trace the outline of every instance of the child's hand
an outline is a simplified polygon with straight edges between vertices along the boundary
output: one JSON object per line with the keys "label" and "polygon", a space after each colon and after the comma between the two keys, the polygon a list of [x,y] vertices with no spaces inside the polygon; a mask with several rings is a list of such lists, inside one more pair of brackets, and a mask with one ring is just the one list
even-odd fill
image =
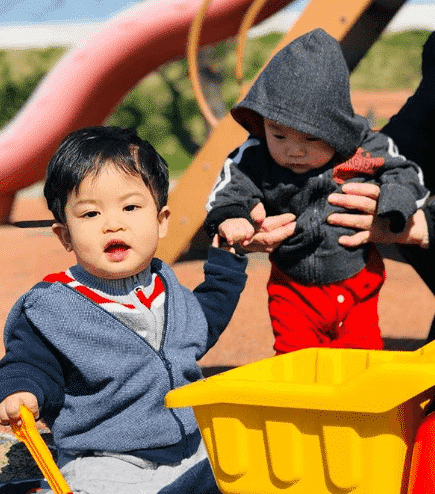
{"label": "child's hand", "polygon": [[221,237],[217,234],[213,237],[212,242],[212,246],[216,248],[220,248],[221,249],[232,253],[236,253],[236,252],[235,248],[228,245],[225,241],[221,243]]}
{"label": "child's hand", "polygon": [[225,238],[228,244],[232,246],[238,243],[243,246],[245,242],[249,243],[255,232],[254,228],[249,221],[244,218],[232,218],[220,223],[218,231],[220,236]]}
{"label": "child's hand", "polygon": [[21,425],[20,412],[20,406],[25,405],[33,414],[36,421],[39,417],[39,410],[37,398],[31,392],[20,391],[10,395],[0,403],[0,425],[8,425],[12,422],[19,426]]}
{"label": "child's hand", "polygon": [[251,218],[255,224],[255,228],[257,232],[260,230],[266,218],[266,212],[263,203],[259,202],[251,209],[250,214]]}

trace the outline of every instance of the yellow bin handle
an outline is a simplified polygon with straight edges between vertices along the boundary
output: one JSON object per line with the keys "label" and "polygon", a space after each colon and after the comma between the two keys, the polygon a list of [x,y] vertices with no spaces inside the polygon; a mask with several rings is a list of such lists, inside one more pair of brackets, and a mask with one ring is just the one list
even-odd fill
{"label": "yellow bin handle", "polygon": [[25,444],[48,483],[55,494],[73,494],[71,490],[55,462],[49,449],[39,433],[37,429],[33,414],[28,408],[22,405],[20,409],[20,414],[22,423],[19,427],[15,424],[11,424],[11,428],[17,439]]}

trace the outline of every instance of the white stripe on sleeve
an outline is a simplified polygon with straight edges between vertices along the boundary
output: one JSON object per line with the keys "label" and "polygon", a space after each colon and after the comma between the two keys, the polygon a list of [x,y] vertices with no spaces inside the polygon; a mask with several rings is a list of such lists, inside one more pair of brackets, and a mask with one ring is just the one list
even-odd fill
{"label": "white stripe on sleeve", "polygon": [[205,207],[208,213],[212,208],[212,204],[215,200],[217,193],[224,188],[231,180],[231,164],[234,163],[239,164],[244,152],[248,148],[260,144],[259,139],[251,138],[246,141],[240,146],[236,155],[233,159],[227,158],[224,164],[223,169],[218,178],[213,188]]}

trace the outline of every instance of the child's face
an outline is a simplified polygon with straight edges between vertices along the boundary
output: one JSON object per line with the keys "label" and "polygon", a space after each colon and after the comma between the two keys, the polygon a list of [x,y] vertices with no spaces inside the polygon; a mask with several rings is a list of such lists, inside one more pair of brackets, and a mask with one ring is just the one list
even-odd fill
{"label": "child's face", "polygon": [[87,176],[82,182],[77,192],[70,193],[65,209],[66,225],[54,224],[53,230],[68,251],[74,251],[78,264],[90,273],[98,277],[108,279],[118,279],[135,275],[149,266],[157,247],[159,239],[164,237],[167,232],[169,210],[166,206],[158,213],[152,194],[139,175],[130,175],[110,164],[105,164],[97,176]]}
{"label": "child's face", "polygon": [[271,155],[274,160],[278,165],[289,169],[297,174],[302,174],[314,169],[320,168],[330,161],[335,153],[334,149],[322,140],[305,133],[296,130],[276,123],[269,119],[265,118],[264,123],[265,132],[268,148]]}

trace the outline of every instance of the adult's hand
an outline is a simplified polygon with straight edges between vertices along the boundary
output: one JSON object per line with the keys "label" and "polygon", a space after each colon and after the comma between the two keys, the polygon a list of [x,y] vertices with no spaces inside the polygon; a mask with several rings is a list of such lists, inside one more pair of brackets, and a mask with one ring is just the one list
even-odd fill
{"label": "adult's hand", "polygon": [[328,203],[348,209],[359,211],[363,214],[351,213],[334,213],[329,216],[327,221],[331,224],[355,229],[360,231],[352,235],[340,236],[339,243],[347,247],[355,247],[369,242],[384,243],[417,244],[424,248],[428,248],[428,232],[426,219],[422,210],[418,210],[410,219],[402,232],[395,234],[390,231],[388,221],[377,217],[376,212],[380,190],[378,186],[373,184],[349,183],[342,186],[343,193],[333,193],[328,198]]}
{"label": "adult's hand", "polygon": [[251,211],[251,215],[256,227],[256,232],[248,244],[243,243],[243,249],[250,252],[265,252],[272,253],[279,245],[283,241],[288,237],[293,235],[296,227],[296,216],[290,213],[266,217],[263,204],[259,202]]}

